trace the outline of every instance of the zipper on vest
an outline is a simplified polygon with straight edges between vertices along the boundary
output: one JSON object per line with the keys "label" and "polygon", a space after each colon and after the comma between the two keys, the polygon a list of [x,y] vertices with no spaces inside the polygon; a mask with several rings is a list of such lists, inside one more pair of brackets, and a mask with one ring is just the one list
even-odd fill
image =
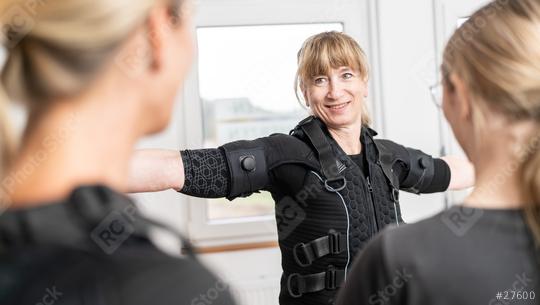
{"label": "zipper on vest", "polygon": [[371,195],[373,193],[373,189],[371,184],[370,182],[370,178],[368,175],[367,179],[368,189]]}
{"label": "zipper on vest", "polygon": [[369,190],[371,201],[372,215],[372,219],[375,226],[375,230],[374,234],[376,234],[378,232],[379,228],[378,223],[376,217],[376,212],[375,203],[373,195],[373,190],[370,179],[369,174],[368,174],[366,178],[367,178],[368,192]]}

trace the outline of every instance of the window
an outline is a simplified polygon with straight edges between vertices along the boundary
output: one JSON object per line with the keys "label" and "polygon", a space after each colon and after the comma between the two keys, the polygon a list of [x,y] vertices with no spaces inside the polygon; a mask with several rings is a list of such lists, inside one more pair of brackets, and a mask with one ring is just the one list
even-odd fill
{"label": "window", "polygon": [[[472,13],[490,1],[487,0],[436,0],[434,3],[436,38],[437,69],[439,74],[444,49],[448,40],[457,28],[463,25],[469,18]],[[448,154],[466,156],[455,138],[446,120],[441,116],[439,119],[443,125],[441,137],[441,145]],[[445,205],[447,206],[451,203],[455,203],[462,202],[465,197],[470,193],[470,190],[461,190],[459,191],[450,191],[445,193]]]}
{"label": "window", "polygon": [[[184,115],[185,147],[192,149],[204,147],[211,148],[236,140],[248,140],[276,133],[288,133],[307,113],[296,99],[293,87],[296,68],[296,55],[303,42],[310,36],[323,31],[346,31],[368,48],[368,17],[360,18],[369,11],[364,1],[346,0],[301,0],[293,1],[283,0],[271,1],[225,0],[220,1],[202,0],[197,3],[196,32],[198,51],[196,67],[186,82],[184,96]],[[276,240],[273,200],[268,192],[262,192],[246,198],[235,199],[232,203],[225,199],[212,199],[188,198],[190,206],[190,218],[189,231],[191,239],[199,246]],[[357,31],[348,30],[348,26],[357,29]]]}
{"label": "window", "polygon": [[[198,72],[199,78],[199,91],[203,112],[203,146],[212,148],[237,140],[249,140],[267,136],[273,133],[287,133],[308,114],[297,102],[293,89],[294,77],[296,70],[296,54],[306,38],[317,33],[330,30],[343,31],[343,26],[339,23],[322,24],[273,25],[220,27],[202,27],[197,29],[199,60]],[[209,220],[269,215],[273,213],[273,201],[269,193],[263,192],[249,197],[235,199],[231,206],[226,199],[208,200],[207,216]]]}

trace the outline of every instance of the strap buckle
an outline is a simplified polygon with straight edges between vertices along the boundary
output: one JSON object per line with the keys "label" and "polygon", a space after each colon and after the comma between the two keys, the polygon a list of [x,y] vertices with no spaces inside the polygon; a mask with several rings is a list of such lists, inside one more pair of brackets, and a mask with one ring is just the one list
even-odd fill
{"label": "strap buckle", "polygon": [[337,288],[337,284],[336,271],[334,267],[335,266],[330,265],[328,268],[327,272],[326,270],[325,281],[325,288],[329,290],[334,290]]}
{"label": "strap buckle", "polygon": [[[303,295],[302,291],[303,291],[302,287],[300,287],[304,282],[300,280],[300,274],[296,273],[289,275],[287,282],[287,287],[290,295],[294,298],[298,298],[302,296]],[[297,283],[296,284],[296,289],[293,289],[293,282]]]}
{"label": "strap buckle", "polygon": [[335,231],[336,230],[330,230],[329,233],[328,238],[329,248],[330,254],[334,254],[333,255],[341,253],[342,248],[340,242],[340,233]]}
{"label": "strap buckle", "polygon": [[308,267],[316,260],[329,254],[336,255],[344,251],[344,243],[346,243],[345,236],[333,229],[330,229],[327,235],[326,235],[306,243],[297,243],[293,248],[293,257],[297,264],[302,267]]}
{"label": "strap buckle", "polygon": [[[313,263],[314,259],[313,255],[312,255],[309,250],[308,252],[307,245],[303,243],[299,243],[294,246],[293,251],[293,256],[297,264],[301,266],[302,267],[307,267],[311,265]],[[302,251],[303,256],[305,259],[305,261],[302,260],[298,254],[299,249],[303,250]]]}
{"label": "strap buckle", "polygon": [[303,275],[296,273],[290,274],[287,279],[287,288],[290,295],[295,298],[298,298],[307,293],[318,292],[324,290],[335,290],[340,287],[345,279],[345,270],[338,270],[333,265],[329,265],[327,270],[319,273]]}
{"label": "strap buckle", "polygon": [[394,202],[394,203],[398,203],[399,201],[399,190],[396,188],[392,188],[392,198]]}
{"label": "strap buckle", "polygon": [[[340,177],[330,178],[325,180],[324,184],[326,189],[331,192],[338,192],[342,190],[346,187],[347,182],[345,178],[346,177],[341,176]],[[342,182],[341,186],[340,186],[336,188],[330,185],[329,183],[338,182],[340,181]]]}

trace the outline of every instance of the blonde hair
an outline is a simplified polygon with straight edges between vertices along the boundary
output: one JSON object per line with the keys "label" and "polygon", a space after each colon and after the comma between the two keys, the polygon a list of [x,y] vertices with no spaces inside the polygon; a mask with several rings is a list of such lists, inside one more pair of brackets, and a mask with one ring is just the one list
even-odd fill
{"label": "blonde hair", "polygon": [[[0,89],[0,178],[4,177],[8,169],[8,165],[10,164],[14,154],[13,150],[14,150],[15,145],[13,140],[13,136],[11,131],[11,127],[9,123],[9,118],[7,114],[7,100],[3,94]],[[4,197],[3,196],[1,186],[0,188],[0,198]]]}
{"label": "blonde hair", "polygon": [[[56,99],[80,94],[91,82],[119,47],[136,28],[143,25],[151,9],[160,1],[169,3],[172,16],[177,18],[182,0],[95,0],[31,1],[1,0],[0,5],[0,14],[3,18],[0,24],[2,42],[7,47],[8,55],[0,77],[0,92],[4,88],[9,99],[23,102],[28,106],[30,113],[37,113],[46,108],[50,102]],[[0,97],[0,126],[0,160],[0,176],[4,175],[14,148],[11,142],[4,141],[9,137],[9,126],[5,120],[7,99]]]}
{"label": "blonde hair", "polygon": [[[317,34],[308,38],[304,43],[298,53],[298,67],[295,79],[294,87],[297,98],[301,103],[299,89],[304,87],[304,84],[314,76],[327,74],[330,69],[346,66],[359,71],[361,77],[367,82],[369,75],[367,59],[363,50],[353,38],[343,33],[332,31]],[[371,124],[371,119],[366,104],[362,103],[362,124],[367,126]]]}
{"label": "blonde hair", "polygon": [[[527,221],[538,243],[540,243],[540,154],[539,150],[540,131],[540,0],[497,0],[486,5],[477,12],[452,35],[445,50],[442,68],[446,86],[452,86],[447,75],[454,73],[462,79],[477,103],[473,106],[483,109],[489,109],[502,114],[511,122],[533,122],[536,127],[525,143],[524,151],[517,158],[520,163],[518,170],[521,178],[521,190],[527,202],[524,208]],[[483,116],[483,111],[474,111],[475,117]]]}

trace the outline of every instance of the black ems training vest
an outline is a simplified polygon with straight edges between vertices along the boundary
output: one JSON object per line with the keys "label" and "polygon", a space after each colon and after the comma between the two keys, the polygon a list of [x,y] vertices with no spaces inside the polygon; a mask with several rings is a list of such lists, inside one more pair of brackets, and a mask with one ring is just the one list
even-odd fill
{"label": "black ems training vest", "polygon": [[361,170],[331,137],[323,124],[317,119],[309,117],[298,125],[290,134],[310,145],[317,154],[320,165],[320,171],[310,170],[304,180],[304,184],[297,192],[295,197],[273,195],[276,202],[276,215],[278,226],[279,243],[282,254],[282,265],[284,272],[281,281],[280,304],[332,304],[337,290],[344,280],[354,257],[373,236],[387,225],[403,223],[398,198],[399,187],[397,177],[392,174],[392,164],[397,161],[388,157],[396,154],[386,153],[384,143],[380,145],[371,138],[377,133],[363,126],[361,140],[367,166],[365,175]]}
{"label": "black ems training vest", "polygon": [[[181,193],[205,198],[226,197],[230,200],[239,197],[246,197],[261,190],[268,190],[274,199],[277,228],[282,257],[283,275],[281,281],[280,304],[331,304],[338,289],[344,280],[353,258],[376,233],[389,224],[399,224],[403,222],[398,200],[399,189],[415,193],[428,189],[434,177],[434,159],[418,150],[407,148],[388,140],[374,140],[375,132],[366,126],[362,126],[361,139],[366,168],[362,171],[358,166],[335,142],[322,122],[314,117],[308,117],[292,130],[290,135],[276,134],[249,141],[244,140],[228,143],[216,149],[210,149],[181,152],[187,180]],[[201,170],[202,164],[206,168],[211,170]]]}

